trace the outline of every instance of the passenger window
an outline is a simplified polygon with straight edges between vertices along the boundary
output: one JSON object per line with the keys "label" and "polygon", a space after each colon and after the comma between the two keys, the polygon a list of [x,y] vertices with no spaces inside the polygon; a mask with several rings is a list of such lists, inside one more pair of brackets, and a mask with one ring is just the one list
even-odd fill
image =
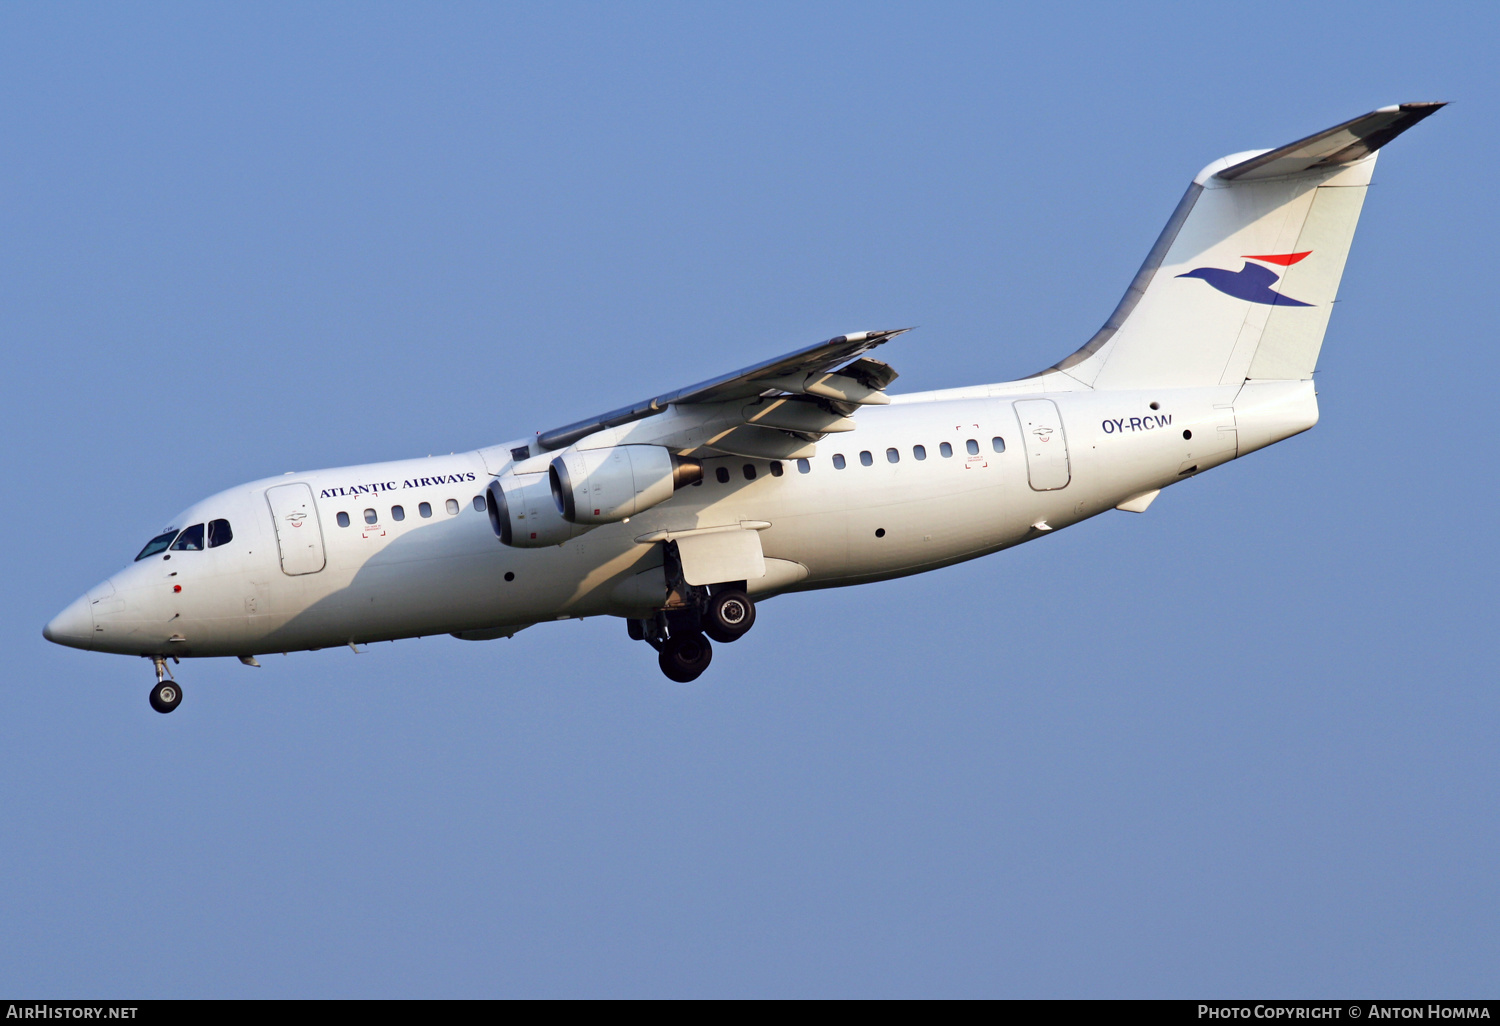
{"label": "passenger window", "polygon": [[845,468],[846,464],[845,457],[841,454],[835,454],[832,459],[835,470],[841,470]]}
{"label": "passenger window", "polygon": [[894,464],[900,462],[900,455],[899,450],[893,447],[887,449],[886,455],[887,455],[888,462]]}
{"label": "passenger window", "polygon": [[391,510],[391,518],[395,521],[403,521],[405,516],[404,508],[400,505],[394,505]]}
{"label": "passenger window", "polygon": [[137,561],[165,551],[177,535],[177,531],[173,529],[151,539],[134,559]]}
{"label": "passenger window", "polygon": [[337,513],[336,518],[338,526],[342,528],[347,528],[350,524],[350,518],[348,512],[341,511]]}
{"label": "passenger window", "polygon": [[170,547],[174,551],[201,551],[204,547],[204,524],[196,524],[184,530]]}
{"label": "passenger window", "polygon": [[473,506],[476,511],[484,512],[486,508],[485,500],[482,495],[473,497]]}
{"label": "passenger window", "polygon": [[378,521],[377,511],[372,508],[364,509],[363,517],[366,524],[375,525]]}
{"label": "passenger window", "polygon": [[720,483],[728,483],[730,478],[730,474],[727,467],[721,466],[716,468],[715,474],[716,480]]}
{"label": "passenger window", "polygon": [[913,455],[916,460],[921,461],[925,460],[927,455],[924,445],[913,445]]}
{"label": "passenger window", "polygon": [[783,475],[784,471],[782,463],[779,461],[771,461],[769,464],[770,471],[773,477],[779,477]]}
{"label": "passenger window", "polygon": [[862,465],[867,467],[873,465],[873,456],[868,450],[860,452],[860,461]]}
{"label": "passenger window", "polygon": [[940,445],[939,450],[942,457],[946,458],[950,458],[953,454],[952,446],[946,442],[942,442]]}
{"label": "passenger window", "polygon": [[746,480],[754,480],[757,475],[756,468],[751,464],[745,464],[743,467],[743,473]]}
{"label": "passenger window", "polygon": [[810,460],[803,458],[799,458],[797,461],[797,465],[799,473],[804,474],[810,473]]}
{"label": "passenger window", "polygon": [[445,506],[446,512],[450,515],[457,515],[460,510],[459,504],[457,500],[453,498],[450,498],[446,501]]}
{"label": "passenger window", "polygon": [[229,521],[223,519],[216,519],[207,524],[207,547],[212,548],[226,544],[232,540],[233,536]]}
{"label": "passenger window", "polygon": [[1005,442],[1003,437],[995,436],[992,440],[993,451],[997,453],[1001,453],[1005,452]]}
{"label": "passenger window", "polygon": [[979,446],[977,440],[969,439],[966,443],[967,452],[971,455],[978,455],[979,451]]}
{"label": "passenger window", "polygon": [[432,508],[429,502],[421,502],[418,507],[419,511],[419,515],[423,518],[430,518],[432,515]]}

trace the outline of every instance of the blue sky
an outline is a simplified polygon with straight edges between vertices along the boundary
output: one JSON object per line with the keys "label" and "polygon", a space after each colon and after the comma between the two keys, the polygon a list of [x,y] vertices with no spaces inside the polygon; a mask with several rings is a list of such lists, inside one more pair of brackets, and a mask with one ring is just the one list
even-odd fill
{"label": "blue sky", "polygon": [[[1500,952],[1494,432],[1495,15],[1483,5],[924,5],[10,5],[0,10],[0,314],[3,451],[5,714],[0,725],[0,991],[57,996],[900,996],[1495,995]],[[149,664],[48,646],[40,626],[193,500],[241,481],[296,470],[472,448],[567,422],[849,330],[921,325],[883,350],[906,391],[1012,378],[1074,350],[1107,316],[1193,173],[1223,153],[1280,144],[1389,102],[1456,101],[1389,147],[1371,190],[1319,369],[1322,424],[1304,435],[1170,490],[1143,517],[1115,512],[1010,552],[909,580],[778,599],[696,686],[671,685],[617,620],[559,623],[488,644],[429,639],[261,660],[184,663],[185,704],[168,718],[148,709]]]}

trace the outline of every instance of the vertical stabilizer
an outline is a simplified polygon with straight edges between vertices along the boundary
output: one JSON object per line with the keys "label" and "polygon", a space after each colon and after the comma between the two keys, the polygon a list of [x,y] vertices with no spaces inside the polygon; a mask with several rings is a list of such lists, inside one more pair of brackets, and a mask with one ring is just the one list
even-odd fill
{"label": "vertical stabilizer", "polygon": [[1278,149],[1235,154],[1210,164],[1195,178],[1115,312],[1089,343],[1054,367],[1091,388],[1199,387],[1263,379],[1291,380],[1311,378],[1379,148],[1441,107],[1442,103],[1411,103],[1386,107]]}

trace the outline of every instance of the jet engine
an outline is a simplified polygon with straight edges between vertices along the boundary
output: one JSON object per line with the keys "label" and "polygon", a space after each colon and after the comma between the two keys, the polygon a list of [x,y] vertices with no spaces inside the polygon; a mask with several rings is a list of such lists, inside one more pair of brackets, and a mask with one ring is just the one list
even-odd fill
{"label": "jet engine", "polygon": [[592,526],[620,521],[644,511],[670,498],[676,489],[695,483],[702,479],[702,465],[697,460],[675,456],[663,447],[651,445],[624,445],[597,449],[573,450],[560,455],[551,462],[548,473],[555,509],[563,519],[574,524]]}
{"label": "jet engine", "polygon": [[486,492],[486,505],[492,528],[503,543],[509,546],[525,548],[541,548],[558,545],[591,529],[565,521],[556,509],[547,472],[507,474],[492,481]]}

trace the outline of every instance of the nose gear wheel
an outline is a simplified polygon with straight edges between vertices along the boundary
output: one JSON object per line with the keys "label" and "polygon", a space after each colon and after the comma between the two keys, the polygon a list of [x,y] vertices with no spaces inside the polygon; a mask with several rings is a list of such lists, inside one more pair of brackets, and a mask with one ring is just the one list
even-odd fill
{"label": "nose gear wheel", "polygon": [[159,713],[165,714],[174,711],[182,700],[182,692],[180,687],[175,681],[169,680],[158,684],[151,690],[149,698],[151,707]]}
{"label": "nose gear wheel", "polygon": [[182,701],[182,688],[171,676],[164,657],[154,655],[153,660],[157,678],[157,683],[150,693],[149,702],[152,708],[159,713],[165,714],[174,711]]}

